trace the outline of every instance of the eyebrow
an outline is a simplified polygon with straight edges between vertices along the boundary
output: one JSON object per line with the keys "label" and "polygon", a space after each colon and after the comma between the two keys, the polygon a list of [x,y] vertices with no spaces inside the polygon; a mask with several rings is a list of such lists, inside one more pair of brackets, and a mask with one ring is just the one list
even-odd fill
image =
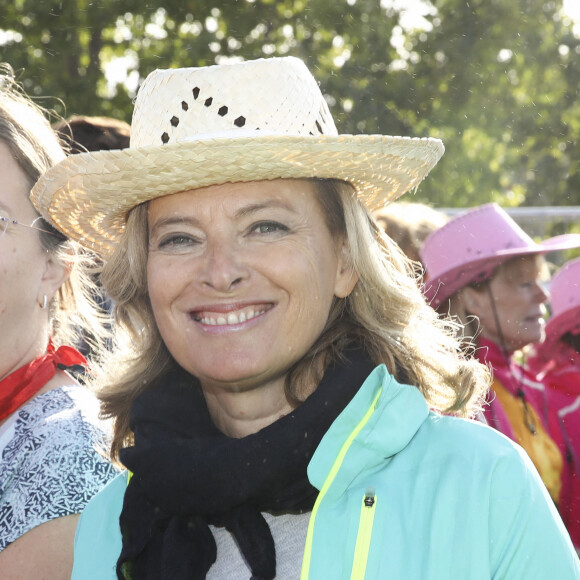
{"label": "eyebrow", "polygon": [[295,213],[294,209],[286,203],[280,200],[274,199],[269,201],[260,203],[251,204],[243,207],[238,210],[235,215],[236,218],[240,217],[244,217],[250,215],[259,211],[263,209],[275,208],[279,208],[287,210],[293,213]]}
{"label": "eyebrow", "polygon": [[[252,215],[264,209],[275,208],[280,208],[285,209],[295,214],[295,210],[285,202],[278,200],[270,200],[270,201],[258,203],[250,204],[239,209],[234,215],[235,219]],[[153,236],[158,229],[169,226],[180,225],[197,226],[200,222],[194,217],[177,215],[175,216],[169,216],[158,220],[151,229],[150,235]]]}

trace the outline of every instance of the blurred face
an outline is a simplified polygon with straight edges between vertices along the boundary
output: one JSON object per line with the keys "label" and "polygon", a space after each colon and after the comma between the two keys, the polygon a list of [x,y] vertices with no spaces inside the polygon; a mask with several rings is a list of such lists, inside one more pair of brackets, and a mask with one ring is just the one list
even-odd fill
{"label": "blurred face", "polygon": [[[541,284],[538,258],[533,256],[512,259],[502,265],[489,283],[506,348],[510,351],[518,350],[529,344],[540,341],[543,337],[545,306],[548,296]],[[468,297],[467,310],[479,317],[483,335],[497,344],[501,344],[501,336],[496,323],[488,290],[484,289],[476,291],[472,289]]]}
{"label": "blurred face", "polygon": [[203,387],[241,392],[272,384],[283,391],[284,378],[290,367],[306,353],[324,329],[334,297],[347,297],[355,283],[342,242],[334,240],[325,223],[313,185],[306,180],[276,180],[211,186],[160,198],[150,202],[148,219],[150,243],[147,274],[149,294],[155,318],[162,337],[172,355],[182,367],[200,379]]}
{"label": "blurred face", "polygon": [[[0,379],[44,352],[46,346],[48,317],[47,311],[40,308],[43,294],[53,297],[46,285],[46,277],[48,262],[47,252],[42,248],[37,231],[15,225],[9,225],[0,239]],[[16,162],[7,146],[0,140],[0,215],[29,225],[38,217],[28,198],[30,185],[24,172]]]}

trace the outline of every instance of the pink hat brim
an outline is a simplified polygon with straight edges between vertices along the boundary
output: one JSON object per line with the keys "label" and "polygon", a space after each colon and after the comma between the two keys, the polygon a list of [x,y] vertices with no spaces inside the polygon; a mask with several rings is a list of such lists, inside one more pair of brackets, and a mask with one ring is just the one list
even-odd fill
{"label": "pink hat brim", "polygon": [[577,305],[549,318],[546,324],[545,330],[546,338],[546,342],[555,342],[568,332],[576,332],[580,331],[580,305]]}
{"label": "pink hat brim", "polygon": [[447,299],[454,295],[460,289],[477,280],[482,275],[481,282],[491,275],[491,271],[504,262],[514,257],[547,253],[580,247],[580,234],[564,234],[544,240],[540,243],[528,247],[499,250],[495,252],[490,256],[486,256],[443,272],[435,277],[427,279],[423,286],[423,294],[432,307],[436,309]]}

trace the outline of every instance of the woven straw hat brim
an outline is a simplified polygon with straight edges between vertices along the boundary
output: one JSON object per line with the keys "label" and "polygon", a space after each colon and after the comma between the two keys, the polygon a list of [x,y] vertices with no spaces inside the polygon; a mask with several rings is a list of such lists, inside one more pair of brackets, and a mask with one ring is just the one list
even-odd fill
{"label": "woven straw hat brim", "polygon": [[439,139],[398,137],[375,135],[339,135],[335,136],[272,136],[197,140],[159,146],[72,155],[48,171],[33,188],[30,198],[38,211],[64,234],[103,255],[111,254],[123,230],[128,212],[139,204],[162,196],[211,185],[282,178],[333,178],[347,181],[353,184],[362,202],[372,211],[419,185],[444,152],[443,144]]}
{"label": "woven straw hat brim", "polygon": [[563,234],[545,240],[538,244],[525,248],[515,248],[496,251],[492,256],[482,257],[440,273],[436,273],[427,279],[423,287],[423,294],[432,307],[436,309],[447,299],[454,295],[460,289],[477,280],[479,276],[495,268],[510,259],[519,256],[545,254],[555,251],[565,250],[580,247],[580,234]]}

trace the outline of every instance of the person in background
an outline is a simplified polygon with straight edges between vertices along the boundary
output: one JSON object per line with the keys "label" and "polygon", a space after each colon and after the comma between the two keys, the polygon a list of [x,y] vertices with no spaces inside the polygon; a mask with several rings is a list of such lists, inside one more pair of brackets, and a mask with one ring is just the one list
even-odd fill
{"label": "person in background", "polygon": [[154,71],[139,89],[133,117],[131,148],[62,161],[39,180],[30,197],[44,216],[75,238],[102,250],[106,260],[101,280],[115,303],[117,342],[100,389],[105,412],[116,420],[112,453],[128,468],[85,508],[75,539],[74,579],[140,579],[405,578],[580,578],[580,564],[560,518],[526,454],[487,426],[466,419],[477,410],[490,381],[486,367],[462,356],[458,338],[425,302],[409,261],[369,215],[372,210],[417,186],[443,153],[441,141],[374,135],[339,135],[318,84],[300,59],[283,57],[205,67]]}
{"label": "person in background", "polygon": [[64,148],[72,154],[76,154],[91,151],[124,149],[129,147],[130,139],[130,125],[124,121],[110,117],[102,116],[74,115],[53,124],[53,128],[62,140]]}
{"label": "person in background", "polygon": [[546,403],[544,386],[517,359],[517,352],[543,339],[545,307],[548,297],[542,284],[543,257],[546,253],[580,246],[580,235],[570,234],[547,239],[537,245],[500,206],[493,203],[480,206],[457,216],[426,239],[421,252],[426,271],[425,296],[440,314],[453,316],[465,327],[464,336],[475,341],[475,356],[493,369],[494,380],[484,412],[487,423],[517,442],[525,449],[539,472],[553,500],[559,505],[562,478],[563,458],[549,432],[544,413]]}
{"label": "person in background", "polygon": [[75,347],[74,328],[88,328],[95,338],[95,348],[102,339],[102,327],[89,299],[92,288],[86,269],[88,259],[76,243],[69,240],[41,218],[29,201],[30,189],[40,175],[65,156],[42,110],[29,100],[14,80],[10,66],[2,64],[0,76],[0,300],[0,577],[7,579],[36,580],[40,578],[51,580],[70,578],[72,566],[72,543],[79,514],[93,495],[118,473],[104,454],[110,433],[98,419],[98,403],[95,397],[73,377],[74,371],[80,371],[87,363]]}
{"label": "person in background", "polygon": [[547,411],[550,430],[564,457],[564,465],[560,503],[560,512],[577,550],[580,551],[580,257],[564,264],[550,281],[550,295],[551,315],[546,324],[546,339],[542,342],[536,343],[526,361],[529,368],[546,387],[547,401]]}
{"label": "person in background", "polygon": [[444,225],[449,220],[443,212],[437,210],[426,204],[399,201],[390,204],[374,212],[373,216],[389,237],[395,241],[411,261],[421,263],[420,250],[426,237]]}
{"label": "person in background", "polygon": [[[117,150],[129,148],[130,139],[130,125],[124,121],[110,117],[100,116],[74,115],[67,119],[63,119],[53,124],[53,128],[57,133],[65,150],[70,154],[76,154],[104,150]],[[95,284],[96,293],[94,297],[100,311],[109,318],[113,309],[110,299],[102,289],[97,273],[93,277]],[[82,338],[78,348],[90,361],[94,356],[91,349],[92,338],[90,334],[85,337],[81,328]]]}

